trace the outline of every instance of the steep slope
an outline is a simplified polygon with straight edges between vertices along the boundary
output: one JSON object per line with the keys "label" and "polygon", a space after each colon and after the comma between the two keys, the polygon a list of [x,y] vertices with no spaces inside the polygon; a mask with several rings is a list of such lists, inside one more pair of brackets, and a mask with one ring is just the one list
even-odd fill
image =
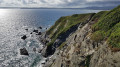
{"label": "steep slope", "polygon": [[[56,48],[60,46],[64,41],[65,43],[67,36],[68,38],[70,34],[74,33],[77,29],[79,25],[84,25],[90,21],[92,17],[95,13],[90,13],[88,14],[77,14],[70,16],[62,17],[57,21],[56,21],[55,25],[52,26],[46,33],[47,38],[49,41],[49,43],[47,43],[47,47],[44,49],[47,51],[43,52],[42,52],[42,54],[47,57],[47,56],[51,55],[55,52]],[[45,53],[44,55],[43,53]]]}
{"label": "steep slope", "polygon": [[[110,11],[105,15],[107,16],[102,17],[97,23],[92,26],[92,29],[94,33],[93,34],[92,39],[96,41],[102,41],[103,39],[107,39],[109,45],[113,46],[114,47],[120,47],[120,46],[119,42],[120,43],[119,39],[120,41],[119,37],[120,39],[119,35],[119,31],[120,33],[119,29],[120,27],[119,26],[120,22],[119,24],[120,20],[120,6],[118,6],[118,7]],[[99,35],[103,36],[98,39],[96,39],[96,36],[100,36]]]}
{"label": "steep slope", "polygon": [[[64,23],[64,27],[62,27],[62,29],[66,28],[67,30],[63,33],[65,34],[61,33],[58,32],[61,32],[58,30],[60,25],[59,24],[63,23],[63,20],[61,20],[68,17],[65,17],[61,19],[60,18],[58,23],[58,20],[53,27],[50,28],[47,32],[47,34],[51,40],[48,44],[51,42],[51,44],[46,47],[46,51],[44,52],[49,52],[53,51],[53,46],[54,46],[54,50],[55,52],[48,55],[52,55],[47,61],[45,64],[45,67],[120,67],[120,47],[120,10],[120,6],[119,6],[114,9],[110,11],[102,11],[98,13],[94,14],[84,14],[84,16],[80,17],[86,19],[85,21],[78,23],[68,28],[68,30]],[[55,39],[52,43],[52,40],[55,36],[53,35],[57,35],[57,38],[55,38]],[[78,22],[82,19],[77,18],[80,20],[77,20],[75,19],[76,22]],[[65,33],[65,32],[69,31],[70,33],[69,34]],[[64,39],[60,37],[65,37],[64,41],[61,40]],[[54,45],[56,44],[57,44],[57,47],[55,47]],[[74,26],[77,28],[73,29]],[[87,15],[88,17],[83,17]],[[60,34],[58,36],[57,34],[59,33]],[[73,31],[75,32],[71,32],[71,31],[75,30]],[[72,22],[71,22],[72,24],[74,23]],[[76,18],[78,17],[77,15]],[[54,32],[57,31],[56,33]],[[71,19],[70,17],[69,19]],[[66,37],[64,36],[68,36]],[[51,51],[49,51],[50,49]],[[50,46],[52,47],[49,47]]]}

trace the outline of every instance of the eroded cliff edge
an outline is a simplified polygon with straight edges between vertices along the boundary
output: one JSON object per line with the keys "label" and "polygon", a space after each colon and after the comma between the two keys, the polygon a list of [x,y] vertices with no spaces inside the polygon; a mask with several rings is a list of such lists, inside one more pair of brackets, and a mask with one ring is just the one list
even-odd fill
{"label": "eroded cliff edge", "polygon": [[42,55],[46,57],[51,56],[47,61],[44,66],[47,67],[120,67],[120,45],[120,6],[119,6],[114,9],[110,11],[102,11],[98,13],[81,14],[77,14],[70,16],[62,17],[45,33],[44,34],[42,41],[47,46],[43,49],[42,54]]}

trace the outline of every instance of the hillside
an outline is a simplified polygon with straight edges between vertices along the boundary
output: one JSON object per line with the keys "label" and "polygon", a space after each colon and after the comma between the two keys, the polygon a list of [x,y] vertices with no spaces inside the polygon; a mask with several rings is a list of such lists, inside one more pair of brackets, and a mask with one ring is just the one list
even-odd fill
{"label": "hillside", "polygon": [[52,56],[45,64],[45,67],[120,67],[120,45],[120,6],[119,6],[110,11],[102,11],[98,13],[79,14],[76,14],[71,16],[61,17],[48,31],[47,30],[44,38],[45,39],[41,41],[47,46],[42,50],[42,55],[46,57],[53,55]]}

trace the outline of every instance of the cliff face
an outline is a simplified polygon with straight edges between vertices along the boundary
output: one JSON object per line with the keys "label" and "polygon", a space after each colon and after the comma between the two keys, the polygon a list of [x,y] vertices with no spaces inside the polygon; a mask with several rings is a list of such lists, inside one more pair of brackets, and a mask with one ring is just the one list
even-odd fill
{"label": "cliff face", "polygon": [[[77,30],[78,26],[81,25],[83,26],[84,25],[90,21],[92,17],[95,13],[90,13],[88,14],[77,14],[70,16],[62,17],[57,21],[56,22],[46,33],[45,35],[46,35],[45,39],[49,41],[47,44],[47,45],[43,51],[42,50],[42,55],[46,57],[50,55],[54,54],[54,53],[57,47],[58,49],[59,45],[60,47],[62,43],[65,42],[68,37]],[[44,39],[43,37],[42,39]]]}
{"label": "cliff face", "polygon": [[[65,31],[61,33],[58,29],[56,28],[60,27],[58,25],[62,22],[57,23],[52,27],[51,28],[47,33],[47,34],[49,41],[48,45],[44,50],[44,55],[47,56],[52,55],[49,59],[45,64],[45,67],[120,67],[120,50],[119,46],[120,40],[120,33],[119,35],[120,29],[120,10],[120,6],[118,6],[118,7],[110,11],[103,11],[95,14],[83,15],[88,17],[81,17],[83,18],[87,18],[83,21],[75,24],[70,27]],[[55,39],[54,38],[55,37],[50,37],[56,35],[59,31],[60,33]],[[78,21],[82,20],[80,17],[80,20],[76,20]],[[52,31],[50,34],[50,30],[52,29]],[[55,40],[52,42],[52,38]],[[55,33],[53,32],[58,31]],[[53,52],[50,54],[48,53]],[[78,17],[77,15],[76,19]],[[65,29],[66,25],[64,28]],[[79,16],[81,16],[80,14]],[[53,29],[54,27],[54,31]],[[74,21],[73,22],[74,24]]]}

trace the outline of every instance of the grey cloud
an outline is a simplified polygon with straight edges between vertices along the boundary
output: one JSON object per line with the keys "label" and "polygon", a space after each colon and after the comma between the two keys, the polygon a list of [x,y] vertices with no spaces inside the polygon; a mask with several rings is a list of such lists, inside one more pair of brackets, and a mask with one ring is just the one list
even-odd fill
{"label": "grey cloud", "polygon": [[115,6],[120,5],[120,0],[0,0],[0,6],[3,7],[10,7],[8,6],[13,7],[56,7],[54,8],[59,7],[64,7],[62,8],[67,7],[73,7],[71,8],[76,7],[74,8],[78,7],[76,8],[88,7],[97,6],[95,7],[99,6],[97,7],[108,6]]}
{"label": "grey cloud", "polygon": [[100,1],[90,2],[86,3],[86,5],[93,6],[116,6],[120,5],[120,1],[110,1],[106,0],[108,1]]}

